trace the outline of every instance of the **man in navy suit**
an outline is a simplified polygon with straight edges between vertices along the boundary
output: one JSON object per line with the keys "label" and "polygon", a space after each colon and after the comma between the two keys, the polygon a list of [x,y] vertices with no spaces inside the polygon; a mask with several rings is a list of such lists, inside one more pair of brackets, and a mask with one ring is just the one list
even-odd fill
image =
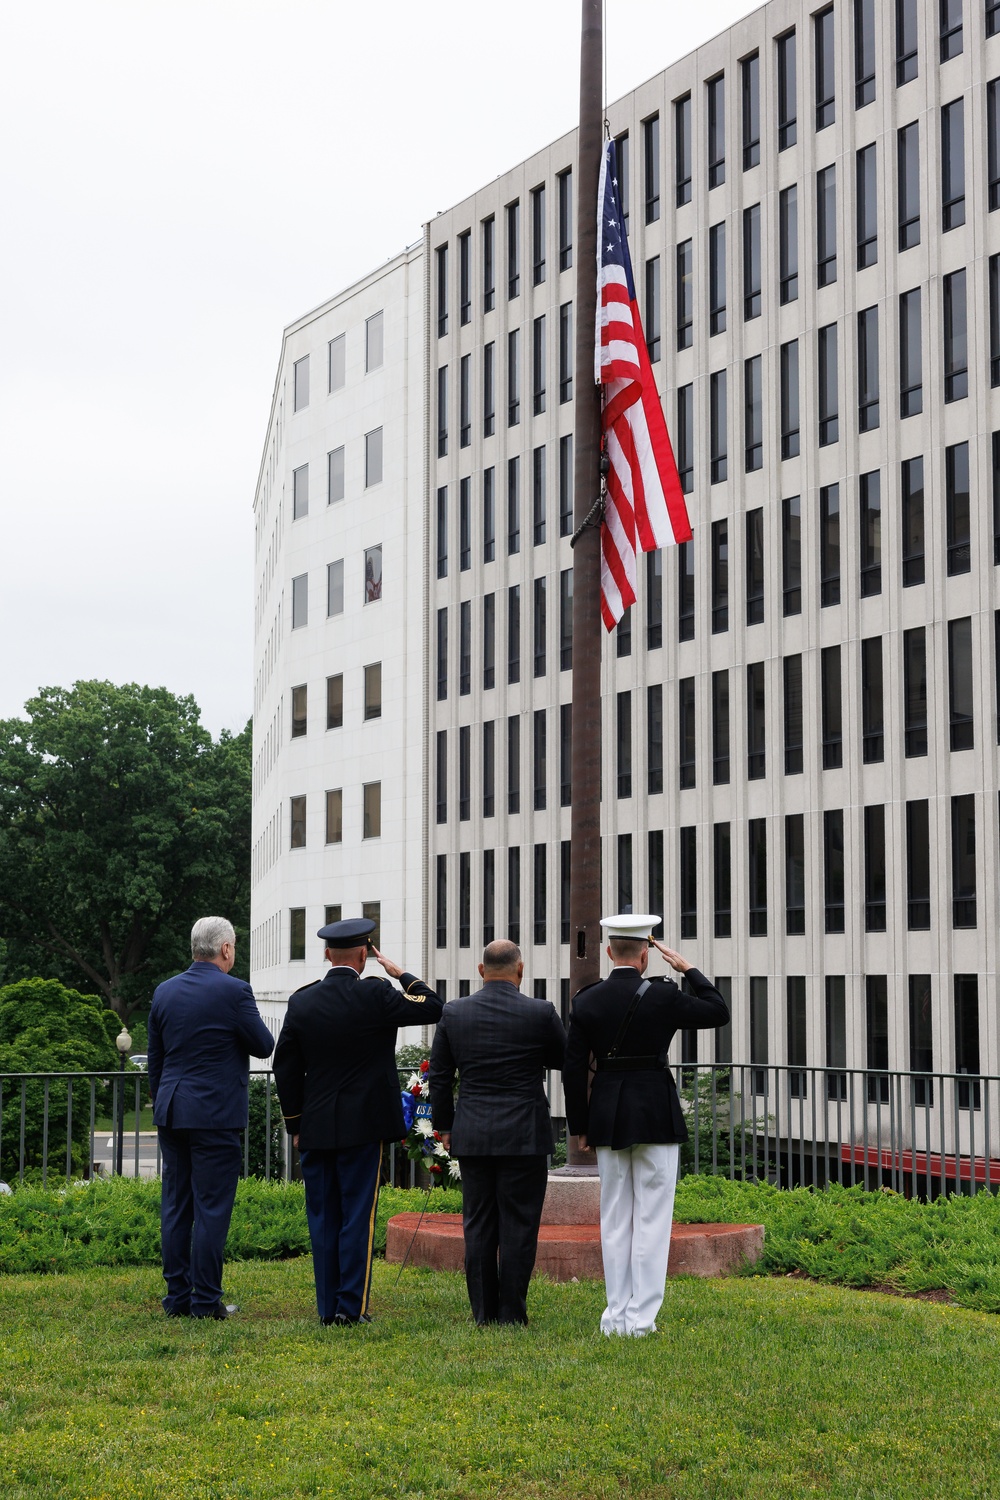
{"label": "man in navy suit", "polygon": [[443,1006],[426,984],[372,947],[371,955],[401,988],[380,977],[364,976],[374,922],[360,917],[328,924],[317,932],[331,967],[322,979],[297,991],[290,998],[274,1057],[274,1074],[286,1128],[299,1149],[313,1257],[318,1314],[323,1325],[370,1324],[369,1300],[375,1223],[384,1141],[400,1140],[405,1134],[401,1094],[395,1059],[397,1027],[437,1022]]}
{"label": "man in navy suit", "polygon": [[[544,1086],[546,1068],[560,1069],[563,1063],[567,1035],[550,1002],[520,995],[524,966],[518,946],[507,939],[488,943],[478,970],[485,983],[479,991],[448,1004],[438,1025],[430,1057],[429,1085],[433,1122],[447,1148],[459,1159],[462,1175],[466,1281],[475,1323],[527,1324],[526,1297],[534,1264],[553,1141],[552,1126]],[[452,1097],[456,1070],[460,1076],[457,1107]]]}
{"label": "man in navy suit", "polygon": [[248,1122],[249,1056],[268,1058],[275,1043],[259,1012],[249,984],[230,975],[235,958],[235,931],[223,917],[205,917],[196,922],[191,933],[192,964],[188,970],[161,983],[154,992],[148,1025],[148,1073],[162,1160],[161,1249],[167,1292],[162,1304],[167,1315],[223,1319],[239,1309],[222,1303],[223,1256],[242,1160],[240,1137]]}

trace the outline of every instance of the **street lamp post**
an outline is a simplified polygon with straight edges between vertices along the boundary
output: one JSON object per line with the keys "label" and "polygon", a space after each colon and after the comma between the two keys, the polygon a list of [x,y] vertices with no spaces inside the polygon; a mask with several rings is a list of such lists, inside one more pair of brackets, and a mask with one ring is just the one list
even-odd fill
{"label": "street lamp post", "polygon": [[116,1039],[116,1047],[119,1053],[118,1099],[117,1103],[115,1168],[117,1175],[121,1176],[123,1168],[124,1101],[124,1088],[125,1060],[132,1047],[132,1038],[123,1024],[121,1030]]}

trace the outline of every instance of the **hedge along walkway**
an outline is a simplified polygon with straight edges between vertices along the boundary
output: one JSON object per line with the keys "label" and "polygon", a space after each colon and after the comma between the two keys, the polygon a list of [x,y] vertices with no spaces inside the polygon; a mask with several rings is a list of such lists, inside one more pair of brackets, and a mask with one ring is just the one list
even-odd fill
{"label": "hedge along walkway", "polygon": [[295,1500],[308,1496],[461,1500],[765,1500],[917,1500],[998,1496],[1000,1321],[975,1312],[785,1280],[676,1281],[669,1285],[658,1337],[605,1342],[596,1331],[603,1298],[600,1284],[532,1285],[529,1329],[476,1329],[470,1324],[462,1277],[436,1273],[376,1265],[372,1327],[324,1330],[316,1321],[309,1261],[246,1262],[228,1267],[226,1289],[245,1309],[238,1319],[210,1325],[165,1319],[159,1311],[160,1276],[154,1268],[0,1278],[0,1495],[15,1500]]}
{"label": "hedge along walkway", "polygon": [[[734,1183],[722,1178],[687,1176],[677,1185],[676,1216],[683,1221],[764,1223],[765,1249],[754,1273],[768,1275],[803,1274],[823,1282],[858,1287],[888,1287],[911,1295],[944,1288],[959,1305],[991,1312],[1000,1312],[1000,1199],[984,1192],[974,1198],[950,1197],[925,1205],[888,1192],[867,1193],[860,1189],[779,1190],[764,1184]],[[159,1183],[116,1178],[62,1192],[23,1188],[0,1200],[0,1272],[69,1271],[97,1265],[157,1265],[159,1258]],[[227,1251],[229,1260],[277,1260],[308,1254],[309,1244],[301,1185],[268,1184],[251,1178],[239,1186]],[[424,1193],[384,1188],[380,1199],[375,1246],[384,1250],[386,1221],[391,1214],[423,1207]],[[428,1210],[460,1211],[458,1192],[435,1189],[428,1200]]]}

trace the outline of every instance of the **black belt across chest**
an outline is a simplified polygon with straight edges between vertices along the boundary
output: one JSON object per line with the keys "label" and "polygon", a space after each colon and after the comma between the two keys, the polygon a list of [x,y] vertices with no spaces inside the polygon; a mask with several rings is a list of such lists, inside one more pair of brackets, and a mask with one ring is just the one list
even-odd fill
{"label": "black belt across chest", "polygon": [[666,1066],[666,1059],[664,1054],[656,1055],[628,1056],[610,1056],[596,1059],[596,1071],[601,1072],[622,1073],[648,1071],[663,1071]]}

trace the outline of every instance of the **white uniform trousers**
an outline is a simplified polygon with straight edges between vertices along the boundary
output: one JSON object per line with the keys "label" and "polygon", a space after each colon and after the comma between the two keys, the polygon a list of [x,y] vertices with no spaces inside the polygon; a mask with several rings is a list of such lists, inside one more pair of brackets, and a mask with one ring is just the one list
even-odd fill
{"label": "white uniform trousers", "polygon": [[601,1235],[607,1302],[601,1321],[601,1333],[638,1336],[656,1331],[655,1319],[664,1297],[679,1154],[679,1144],[639,1144],[624,1150],[596,1147],[601,1189]]}

